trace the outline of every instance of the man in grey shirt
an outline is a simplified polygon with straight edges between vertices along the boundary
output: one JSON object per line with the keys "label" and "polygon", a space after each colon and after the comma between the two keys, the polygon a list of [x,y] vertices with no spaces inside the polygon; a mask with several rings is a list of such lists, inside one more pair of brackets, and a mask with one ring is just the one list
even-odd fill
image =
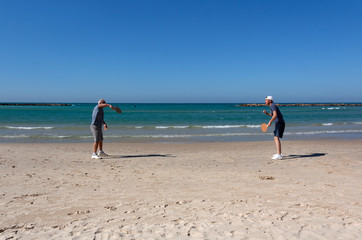
{"label": "man in grey shirt", "polygon": [[[92,159],[99,159],[103,156],[107,156],[108,155],[104,153],[103,148],[103,138],[102,125],[104,125],[104,129],[106,130],[108,129],[107,125],[104,120],[104,113],[103,108],[108,107],[112,108],[110,109],[115,109],[112,105],[105,103],[107,102],[103,99],[98,100],[98,105],[95,106],[93,110],[92,116],[92,120],[90,128],[94,138],[93,150]],[[99,154],[97,154],[97,150],[99,147]]]}
{"label": "man in grey shirt", "polygon": [[271,118],[268,124],[269,128],[274,120],[275,122],[274,138],[277,150],[277,154],[273,155],[272,159],[276,159],[280,160],[284,158],[283,157],[281,146],[280,138],[282,138],[284,133],[285,125],[284,119],[283,116],[278,107],[273,101],[273,97],[268,95],[265,99],[265,104],[270,107],[271,112],[269,113],[264,110],[263,112],[267,115],[271,117]]}

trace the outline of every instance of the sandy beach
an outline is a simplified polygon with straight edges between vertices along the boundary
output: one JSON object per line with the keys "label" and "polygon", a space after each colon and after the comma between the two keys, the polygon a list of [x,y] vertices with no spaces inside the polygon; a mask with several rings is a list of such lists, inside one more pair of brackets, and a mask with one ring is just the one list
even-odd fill
{"label": "sandy beach", "polygon": [[276,149],[272,140],[267,142],[220,143],[105,143],[104,150],[112,156],[98,160],[91,160],[92,143],[62,144],[0,144],[0,239],[345,239],[362,239],[362,140],[348,141],[283,141],[285,158],[281,160],[270,160]]}

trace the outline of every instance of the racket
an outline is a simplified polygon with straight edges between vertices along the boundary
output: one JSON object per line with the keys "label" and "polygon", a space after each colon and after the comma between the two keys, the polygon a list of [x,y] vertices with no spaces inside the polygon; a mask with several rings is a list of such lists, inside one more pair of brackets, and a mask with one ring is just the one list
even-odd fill
{"label": "racket", "polygon": [[265,123],[264,122],[261,126],[261,130],[264,132],[266,132],[268,128],[267,124]]}
{"label": "racket", "polygon": [[114,109],[117,113],[122,113],[121,109],[120,108],[116,106]]}

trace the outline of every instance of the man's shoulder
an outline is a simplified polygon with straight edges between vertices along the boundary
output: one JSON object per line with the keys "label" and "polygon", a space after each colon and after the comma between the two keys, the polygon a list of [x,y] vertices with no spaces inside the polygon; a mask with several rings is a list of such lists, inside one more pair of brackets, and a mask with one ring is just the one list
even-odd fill
{"label": "man's shoulder", "polygon": [[275,103],[271,103],[270,107],[272,110],[276,110],[278,108],[276,104]]}
{"label": "man's shoulder", "polygon": [[93,110],[93,112],[97,112],[101,110],[102,109],[98,107],[100,106],[96,105]]}

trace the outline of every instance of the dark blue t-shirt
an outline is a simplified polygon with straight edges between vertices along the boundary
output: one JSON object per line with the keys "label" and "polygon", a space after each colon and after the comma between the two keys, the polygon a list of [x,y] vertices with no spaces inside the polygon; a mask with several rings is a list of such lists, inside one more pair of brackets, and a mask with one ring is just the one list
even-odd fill
{"label": "dark blue t-shirt", "polygon": [[274,110],[275,111],[277,112],[277,118],[275,119],[275,123],[282,122],[284,122],[283,116],[280,111],[277,105],[273,103],[270,105],[271,113],[272,115]]}
{"label": "dark blue t-shirt", "polygon": [[97,126],[102,127],[102,125],[104,121],[104,113],[103,108],[99,108],[98,105],[96,106],[95,107],[93,111],[92,118],[92,125],[96,125]]}

